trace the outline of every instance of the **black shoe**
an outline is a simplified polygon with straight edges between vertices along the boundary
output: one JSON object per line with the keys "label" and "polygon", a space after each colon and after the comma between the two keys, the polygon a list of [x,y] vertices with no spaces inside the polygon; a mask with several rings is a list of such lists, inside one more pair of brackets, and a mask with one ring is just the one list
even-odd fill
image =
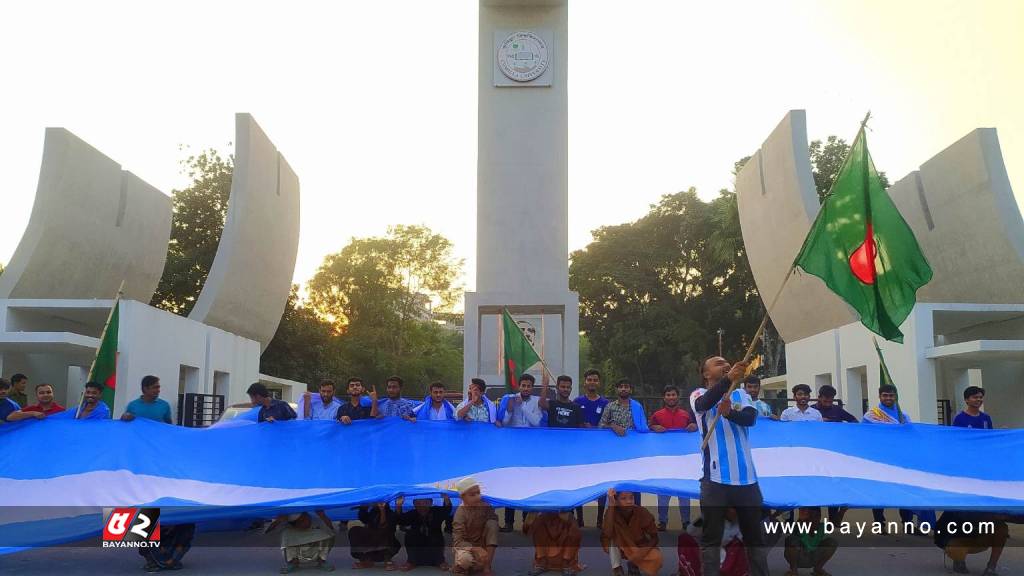
{"label": "black shoe", "polygon": [[514,528],[512,525],[506,525],[499,528],[499,532],[506,533],[508,533],[513,532]]}
{"label": "black shoe", "polygon": [[660,532],[665,532],[667,528],[667,524],[663,522],[659,522],[657,525],[657,531]]}
{"label": "black shoe", "polygon": [[966,565],[966,561],[953,561],[953,572],[959,574],[968,574],[969,572]]}

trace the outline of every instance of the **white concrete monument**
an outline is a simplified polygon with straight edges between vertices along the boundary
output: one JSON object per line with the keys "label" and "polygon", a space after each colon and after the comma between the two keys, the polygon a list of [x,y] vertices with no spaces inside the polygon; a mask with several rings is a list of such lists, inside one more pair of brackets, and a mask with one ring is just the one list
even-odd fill
{"label": "white concrete monument", "polygon": [[113,412],[119,416],[128,402],[138,396],[141,377],[152,373],[162,380],[164,397],[175,407],[180,393],[224,395],[228,404],[247,400],[245,389],[259,379],[289,399],[305,385],[259,374],[260,355],[274,335],[290,289],[299,235],[299,183],[296,175],[250,114],[237,114],[235,166],[227,218],[213,265],[192,315],[185,318],[148,306],[164,268],[172,218],[171,199],[63,128],[47,129],[37,194],[28,227],[8,267],[0,277],[0,374],[24,372],[33,384],[52,383],[58,403],[73,406],[78,400],[114,297],[123,279],[124,291],[120,306],[117,378]]}
{"label": "white concrete monument", "polygon": [[570,374],[578,386],[579,368],[578,295],[568,290],[567,191],[567,0],[480,0],[479,20],[477,239],[477,266],[476,291],[465,294],[464,371],[463,390],[471,377],[483,377],[491,387],[504,385],[497,356],[501,308],[507,306],[512,314],[529,322],[538,333],[538,349],[553,372]]}
{"label": "white concrete monument", "polygon": [[[1003,163],[995,128],[973,130],[887,190],[915,234],[934,271],[933,281],[919,290],[917,306],[900,328],[905,335],[903,345],[879,339],[893,379],[900,389],[902,408],[918,421],[934,422],[946,419],[943,406],[955,414],[963,405],[962,392],[970,384],[986,388],[986,407],[999,427],[1021,427],[1024,419],[1017,408],[1024,371],[1024,225]],[[811,176],[804,111],[790,111],[737,176],[738,204],[743,235],[755,281],[766,299],[775,294],[819,208]],[[772,318],[786,344],[787,374],[766,382],[766,388],[804,383],[817,390],[823,383],[835,386],[850,412],[860,415],[863,403],[876,404],[880,365],[869,332],[850,309],[818,279],[802,273],[789,281]]]}
{"label": "white concrete monument", "polygon": [[299,205],[299,180],[287,161],[249,114],[236,114],[236,154],[227,217],[217,252],[206,281],[189,318],[258,341],[264,351],[276,332],[288,298],[297,254],[300,224]]}

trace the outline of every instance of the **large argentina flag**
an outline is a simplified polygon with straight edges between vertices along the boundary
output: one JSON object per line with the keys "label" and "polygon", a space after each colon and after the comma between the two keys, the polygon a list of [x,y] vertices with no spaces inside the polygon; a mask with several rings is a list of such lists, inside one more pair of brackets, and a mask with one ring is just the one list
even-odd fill
{"label": "large argentina flag", "polygon": [[[295,421],[266,424],[237,421],[207,429],[190,429],[147,421],[78,421],[56,418],[0,425],[0,547],[11,546],[10,533],[19,534],[18,545],[49,545],[98,533],[100,522],[67,519],[101,507],[154,505],[165,507],[165,523],[232,517],[273,516],[277,509],[333,509],[450,489],[456,480],[471,474],[481,482],[487,501],[529,509],[569,508],[592,500],[610,487],[698,498],[701,466],[698,433],[630,433],[623,438],[601,429],[506,429],[487,424],[399,420],[358,421],[347,427],[333,421]],[[926,509],[977,508],[1009,509],[1024,505],[1024,457],[1024,433],[1020,430],[972,430],[929,425],[894,426],[828,423],[781,423],[761,418],[750,432],[753,456],[766,505],[780,508],[808,505]],[[50,521],[37,525],[41,513]]]}

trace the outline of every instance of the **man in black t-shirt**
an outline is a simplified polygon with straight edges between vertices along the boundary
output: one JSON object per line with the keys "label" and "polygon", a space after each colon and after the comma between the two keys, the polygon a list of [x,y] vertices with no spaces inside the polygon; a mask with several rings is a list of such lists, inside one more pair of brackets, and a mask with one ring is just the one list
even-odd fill
{"label": "man in black t-shirt", "polygon": [[556,378],[556,396],[554,400],[548,400],[545,396],[540,399],[541,408],[547,412],[548,427],[578,428],[582,426],[583,418],[581,406],[570,400],[570,396],[572,389],[572,378],[567,375],[561,375]]}
{"label": "man in black t-shirt", "polygon": [[349,401],[340,406],[337,413],[337,420],[343,424],[348,425],[356,420],[369,419],[375,419],[378,415],[378,399],[375,387],[372,387],[368,395],[371,401],[370,406],[364,406],[361,400],[364,389],[362,380],[358,378],[350,378],[348,385]]}

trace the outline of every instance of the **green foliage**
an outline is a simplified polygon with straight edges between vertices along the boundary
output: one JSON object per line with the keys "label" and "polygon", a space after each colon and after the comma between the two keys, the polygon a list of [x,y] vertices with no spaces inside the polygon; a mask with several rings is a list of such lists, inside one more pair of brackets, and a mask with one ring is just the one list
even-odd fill
{"label": "green foliage", "polygon": [[452,388],[461,386],[461,336],[432,322],[435,312],[449,312],[457,299],[461,286],[457,284],[463,262],[453,257],[451,241],[423,226],[393,226],[385,237],[355,238],[338,253],[328,255],[308,285],[310,306],[317,316],[328,321],[341,342],[340,365],[342,369],[361,376],[371,383],[381,384],[389,374],[397,373],[408,382],[406,393],[424,391],[431,380],[440,380]]}
{"label": "green foliage", "polygon": [[664,384],[690,384],[700,358],[717,350],[717,328],[725,329],[724,352],[731,357],[741,356],[760,318],[757,313],[759,300],[745,256],[740,230],[735,194],[723,190],[712,202],[703,202],[694,189],[662,197],[647,215],[635,222],[594,230],[594,242],[571,255],[570,287],[579,293],[581,302],[581,328],[587,333],[591,362],[598,360],[606,365],[605,382],[624,375],[633,381],[636,395],[658,394]]}
{"label": "green foliage", "polygon": [[196,302],[214,260],[226,217],[233,170],[233,155],[223,159],[216,150],[210,149],[181,161],[183,172],[192,179],[192,185],[182,190],[173,190],[173,221],[165,268],[151,305],[186,317]]}
{"label": "green foliage", "polygon": [[[824,201],[850,150],[850,145],[843,139],[831,134],[824,143],[820,140],[815,140],[810,143],[809,150],[813,176],[820,203]],[[883,187],[888,188],[889,182],[884,172],[877,172],[883,184]]]}
{"label": "green foliage", "polygon": [[307,383],[314,390],[323,379],[338,378],[344,373],[341,358],[341,340],[333,330],[331,324],[318,316],[311,307],[303,305],[299,298],[297,285],[293,285],[278,329],[270,344],[260,358],[260,372]]}
{"label": "green foliage", "polygon": [[309,284],[310,298],[313,307],[324,317],[330,319],[343,331],[351,323],[399,321],[425,317],[434,310],[449,311],[457,299],[460,287],[455,281],[461,273],[463,262],[452,257],[453,246],[449,240],[425,227],[400,225],[389,228],[386,236],[356,239],[338,253],[328,255]]}

